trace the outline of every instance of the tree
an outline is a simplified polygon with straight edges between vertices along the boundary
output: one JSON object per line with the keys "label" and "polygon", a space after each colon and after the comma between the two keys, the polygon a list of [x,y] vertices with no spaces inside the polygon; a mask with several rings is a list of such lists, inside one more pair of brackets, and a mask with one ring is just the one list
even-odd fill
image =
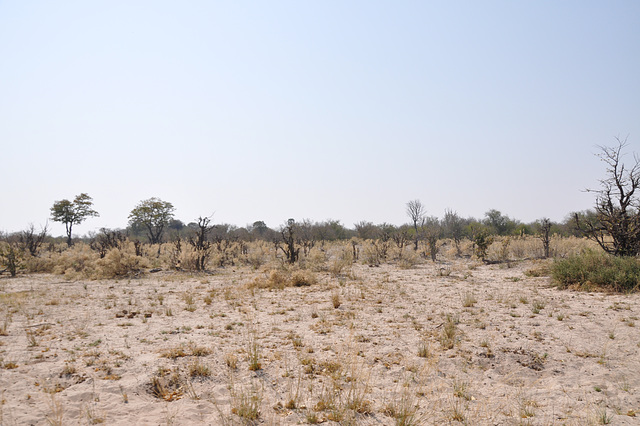
{"label": "tree", "polygon": [[485,218],[484,222],[495,234],[500,235],[509,235],[515,230],[517,223],[513,220],[499,211],[495,209],[491,209],[485,213]]}
{"label": "tree", "polygon": [[588,238],[597,242],[605,252],[618,256],[637,256],[640,252],[640,200],[635,193],[640,186],[640,158],[634,153],[634,164],[628,169],[622,161],[623,151],[628,141],[616,138],[618,145],[614,147],[599,147],[602,151],[598,156],[606,165],[606,177],[600,180],[601,189],[597,190],[587,189],[587,191],[596,193],[595,210],[595,217],[590,220],[586,216],[575,213],[574,218],[577,228]]}
{"label": "tree", "polygon": [[417,251],[418,249],[419,233],[418,228],[423,225],[424,217],[426,213],[426,209],[419,199],[410,201],[406,203],[406,212],[409,217],[413,223],[415,233],[414,250]]}
{"label": "tree", "polygon": [[87,193],[81,193],[72,201],[65,199],[55,202],[51,208],[52,220],[63,223],[65,224],[67,239],[67,245],[72,246],[72,229],[74,224],[80,224],[86,219],[90,217],[97,217],[99,216],[98,212],[92,209],[93,203],[92,199]]}
{"label": "tree", "polygon": [[264,221],[255,221],[251,226],[251,231],[249,231],[253,234],[257,234],[258,238],[264,238],[265,236],[270,230]]}
{"label": "tree", "polygon": [[464,221],[454,210],[447,209],[445,212],[444,217],[442,221],[442,225],[445,237],[450,238],[454,241],[454,243],[456,250],[456,256],[461,257],[461,252],[460,243],[464,235]]}
{"label": "tree", "polygon": [[539,231],[538,238],[543,242],[543,249],[544,253],[543,256],[545,259],[549,257],[550,253],[550,234],[552,223],[549,218],[543,218],[536,222],[536,224]]}
{"label": "tree", "polygon": [[[285,225],[283,225],[280,231],[281,235],[281,241],[276,241],[276,249],[279,248],[285,255],[289,264],[294,264],[299,256],[300,248],[295,245],[296,234],[298,230],[298,226],[294,219],[288,219]],[[284,243],[284,246],[280,245],[280,242]]]}
{"label": "tree", "polygon": [[199,217],[198,219],[196,232],[190,236],[188,241],[196,253],[196,270],[201,271],[206,270],[207,263],[210,256],[210,251],[211,243],[208,238],[208,234],[212,231],[213,227],[209,225],[210,221],[210,217]]}
{"label": "tree", "polygon": [[358,238],[365,239],[374,239],[378,232],[378,228],[371,222],[365,221],[361,221],[354,224],[356,234]]}
{"label": "tree", "polygon": [[422,228],[423,233],[428,245],[431,258],[434,263],[437,259],[437,254],[439,250],[438,242],[442,235],[442,226],[438,218],[434,216],[430,216],[432,217],[425,218]]}
{"label": "tree", "polygon": [[26,252],[27,250],[31,256],[35,257],[39,249],[44,242],[47,236],[48,228],[47,224],[41,228],[40,233],[36,232],[34,225],[31,223],[27,229],[19,233],[18,238],[20,243]]}
{"label": "tree", "polygon": [[141,201],[131,212],[129,216],[129,224],[133,227],[141,227],[145,229],[148,237],[151,244],[161,244],[163,233],[166,227],[170,224],[173,217],[173,213],[175,209],[172,204],[155,197]]}

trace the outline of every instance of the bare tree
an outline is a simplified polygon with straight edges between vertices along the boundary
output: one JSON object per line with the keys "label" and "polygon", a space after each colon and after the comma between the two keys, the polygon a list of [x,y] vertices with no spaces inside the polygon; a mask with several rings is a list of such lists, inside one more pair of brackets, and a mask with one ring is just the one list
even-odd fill
{"label": "bare tree", "polygon": [[413,223],[415,234],[414,248],[416,252],[418,250],[419,232],[419,227],[423,226],[424,218],[426,213],[426,209],[419,199],[410,201],[406,203],[406,212],[409,217]]}
{"label": "bare tree", "polygon": [[[296,249],[296,235],[298,227],[294,219],[288,219],[285,225],[283,225],[280,232],[281,234],[281,241],[276,241],[276,249],[280,249],[285,255],[289,264],[295,263],[298,258],[300,249],[298,246]],[[280,244],[280,243],[284,243],[284,246]]]}
{"label": "bare tree", "polygon": [[209,217],[199,217],[198,219],[196,232],[190,236],[188,240],[190,245],[192,246],[196,253],[196,270],[201,271],[205,270],[211,253],[210,249],[211,247],[211,243],[208,238],[208,236],[213,227],[209,225],[211,218]]}
{"label": "bare tree", "polygon": [[40,233],[36,232],[34,225],[30,224],[28,228],[20,233],[18,237],[20,243],[25,250],[29,252],[31,256],[35,257],[39,249],[42,245],[47,236],[48,228],[48,224],[41,228]]}
{"label": "bare tree", "polygon": [[106,228],[101,228],[99,233],[92,238],[90,242],[90,248],[98,252],[101,258],[105,257],[107,252],[111,249],[121,249],[124,247],[127,240],[127,233],[120,230],[113,230]]}
{"label": "bare tree", "polygon": [[410,242],[411,230],[408,225],[403,225],[395,230],[391,235],[392,240],[393,240],[397,247],[400,251],[400,256],[402,256],[402,252],[405,246]]}
{"label": "bare tree", "polygon": [[618,256],[637,256],[640,252],[640,201],[635,193],[640,186],[640,158],[634,153],[634,164],[628,169],[622,161],[623,151],[627,144],[627,140],[616,139],[619,144],[615,147],[599,147],[602,151],[598,155],[606,165],[606,178],[600,180],[601,189],[596,190],[590,189],[586,191],[596,193],[595,209],[596,215],[595,220],[587,220],[578,213],[574,214],[575,225],[588,238],[598,243],[602,249],[611,254]]}

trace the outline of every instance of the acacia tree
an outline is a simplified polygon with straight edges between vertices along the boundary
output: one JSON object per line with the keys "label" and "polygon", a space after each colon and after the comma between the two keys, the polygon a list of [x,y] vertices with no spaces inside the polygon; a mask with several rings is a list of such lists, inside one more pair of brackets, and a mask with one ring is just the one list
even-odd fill
{"label": "acacia tree", "polygon": [[587,192],[594,192],[596,195],[594,220],[589,220],[578,213],[574,213],[574,220],[577,227],[586,237],[598,243],[603,250],[616,256],[637,256],[640,252],[640,200],[635,193],[640,186],[640,158],[634,153],[634,164],[628,169],[622,161],[623,151],[628,141],[616,138],[618,145],[614,147],[599,147],[602,152],[598,155],[606,165],[606,178],[600,180],[601,190],[588,189]]}
{"label": "acacia tree", "polygon": [[175,209],[172,204],[155,197],[142,201],[133,209],[129,215],[129,222],[130,226],[136,226],[144,228],[151,244],[160,244],[162,241],[163,232],[173,218],[173,213]]}
{"label": "acacia tree", "polygon": [[418,199],[407,202],[406,207],[406,212],[409,217],[413,223],[414,231],[415,231],[414,250],[417,251],[418,249],[419,233],[419,229],[424,223],[424,219],[426,212],[426,207]]}
{"label": "acacia tree", "polygon": [[67,245],[72,246],[72,229],[74,224],[80,224],[86,219],[90,217],[95,217],[99,216],[98,212],[92,209],[93,201],[91,197],[85,193],[81,193],[72,201],[65,199],[54,202],[54,204],[51,208],[52,220],[58,222],[64,223],[65,225],[67,237]]}

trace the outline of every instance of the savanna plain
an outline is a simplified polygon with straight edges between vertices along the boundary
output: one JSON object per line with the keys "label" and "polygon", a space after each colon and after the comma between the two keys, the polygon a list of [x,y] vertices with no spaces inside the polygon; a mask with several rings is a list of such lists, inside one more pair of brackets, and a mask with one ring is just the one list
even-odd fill
{"label": "savanna plain", "polygon": [[[513,238],[492,243],[486,263],[473,256],[470,241],[457,251],[450,240],[443,243],[436,262],[419,255],[412,247],[392,248],[380,258],[379,247],[367,242],[316,243],[294,266],[282,260],[268,243],[251,243],[208,272],[179,271],[165,266],[173,248],[167,244],[150,250],[156,260],[116,279],[74,274],[78,262],[90,262],[81,243],[64,253],[71,265],[53,273],[25,273],[13,278],[0,277],[0,425],[130,424],[279,425],[302,424],[413,425],[450,424],[489,425],[530,425],[640,424],[640,295],[558,289],[548,274],[554,259],[540,259],[540,242],[534,238]],[[550,241],[554,255],[558,258],[583,249],[590,242],[575,238],[557,238]],[[108,260],[118,267],[134,258],[132,247],[95,262],[105,268]]]}

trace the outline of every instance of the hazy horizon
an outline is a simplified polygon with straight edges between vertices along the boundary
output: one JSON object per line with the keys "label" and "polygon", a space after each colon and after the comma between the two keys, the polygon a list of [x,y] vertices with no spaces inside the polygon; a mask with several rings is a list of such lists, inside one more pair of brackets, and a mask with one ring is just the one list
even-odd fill
{"label": "hazy horizon", "polygon": [[[12,232],[46,223],[53,202],[88,192],[101,216],[74,227],[75,236],[103,228],[124,228],[130,211],[142,200],[156,196],[176,206],[175,217],[186,223],[215,212],[213,222],[243,226],[261,220],[274,229],[288,219],[337,220],[349,228],[359,221],[406,223],[405,203],[420,198],[429,215],[441,217],[448,207],[463,217],[481,218],[492,208],[525,223],[544,217],[561,222],[569,212],[592,208],[595,196],[582,190],[596,187],[606,171],[596,156],[598,145],[611,146],[628,136],[628,161],[640,145],[640,11],[639,1],[489,2],[274,1],[266,3],[193,1],[188,3],[115,1],[0,2],[0,143],[2,147],[0,231]],[[53,235],[64,235],[64,225],[48,220]]]}

